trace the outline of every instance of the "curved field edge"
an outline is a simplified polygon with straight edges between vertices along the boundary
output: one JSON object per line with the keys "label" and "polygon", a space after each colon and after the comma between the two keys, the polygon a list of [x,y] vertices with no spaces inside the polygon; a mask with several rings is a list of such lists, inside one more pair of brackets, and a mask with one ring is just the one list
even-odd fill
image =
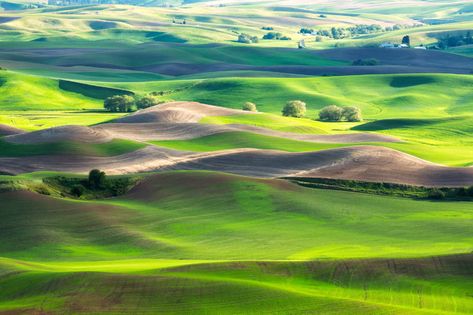
{"label": "curved field edge", "polygon": [[245,148],[286,151],[287,152],[306,152],[353,146],[357,146],[366,144],[391,148],[417,157],[430,162],[441,164],[448,166],[462,166],[469,167],[473,162],[470,147],[465,147],[458,145],[442,146],[438,146],[422,143],[409,142],[391,143],[384,142],[354,143],[319,143],[303,141],[271,136],[261,135],[249,132],[224,132],[216,134],[188,140],[171,140],[149,141],[149,143],[159,146],[177,150],[200,152],[206,152]]}

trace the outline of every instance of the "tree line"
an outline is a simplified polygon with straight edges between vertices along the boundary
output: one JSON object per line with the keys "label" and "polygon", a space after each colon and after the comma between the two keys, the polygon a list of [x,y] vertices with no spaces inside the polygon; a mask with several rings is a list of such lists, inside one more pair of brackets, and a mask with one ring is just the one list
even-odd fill
{"label": "tree line", "polygon": [[416,25],[411,26],[409,25],[402,25],[398,24],[391,26],[386,26],[386,27],[376,24],[359,24],[354,26],[348,27],[333,27],[329,29],[324,29],[318,30],[311,28],[301,28],[299,32],[302,34],[308,34],[317,35],[330,38],[337,39],[352,37],[359,35],[363,35],[382,32],[389,32],[418,26]]}
{"label": "tree line", "polygon": [[[362,116],[361,109],[356,106],[344,106],[330,105],[323,108],[319,111],[318,118],[320,121],[333,122],[345,121],[352,122],[359,122],[363,120]],[[306,115],[307,107],[305,102],[298,100],[293,100],[286,103],[281,112],[283,116],[288,117],[302,118]],[[242,105],[242,110],[246,111],[257,112],[257,107],[255,103],[247,102]]]}
{"label": "tree line", "polygon": [[438,42],[437,44],[438,48],[443,49],[445,49],[451,47],[456,47],[465,45],[469,45],[473,44],[473,36],[470,30],[465,33],[462,33],[454,35],[450,34],[448,34],[445,36],[438,38]]}

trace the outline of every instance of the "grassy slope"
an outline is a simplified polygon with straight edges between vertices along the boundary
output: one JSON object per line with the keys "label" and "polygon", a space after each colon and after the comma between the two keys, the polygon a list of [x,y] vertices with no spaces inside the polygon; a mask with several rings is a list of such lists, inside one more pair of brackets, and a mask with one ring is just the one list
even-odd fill
{"label": "grassy slope", "polygon": [[[121,115],[100,111],[103,107],[103,98],[111,93],[122,93],[118,90],[86,85],[61,84],[61,81],[41,77],[26,75],[8,71],[0,71],[0,123],[10,125],[22,129],[31,130],[40,129],[67,124],[89,125],[110,120]],[[84,92],[85,87],[88,91]]]}
{"label": "grassy slope", "polygon": [[119,87],[140,92],[151,91],[167,91],[171,93],[166,96],[176,100],[191,100],[233,108],[240,108],[245,101],[253,101],[257,104],[260,111],[272,113],[279,113],[286,101],[294,99],[301,99],[308,103],[308,117],[314,117],[318,109],[330,104],[347,105],[353,104],[361,107],[365,117],[374,119],[391,118],[441,117],[469,113],[471,89],[473,80],[470,76],[433,74],[414,75],[374,75],[331,77],[299,78],[228,78],[188,81],[169,81],[150,83],[131,83],[115,84]]}
{"label": "grassy slope", "polygon": [[[7,257],[36,260],[67,260],[101,258],[139,258],[148,257],[168,259],[178,258],[195,259],[290,259],[423,256],[471,251],[472,236],[468,228],[471,222],[471,202],[426,202],[333,191],[307,189],[277,181],[255,180],[242,177],[202,172],[178,172],[159,175],[149,180],[126,196],[108,201],[67,201],[26,194],[20,199],[18,193],[2,195],[3,204],[2,253]],[[18,209],[22,209],[22,216],[18,218]],[[82,234],[86,225],[88,233]],[[18,227],[12,230],[11,223]]]}
{"label": "grassy slope", "polygon": [[114,156],[134,151],[145,147],[145,144],[135,142],[129,140],[115,139],[109,142],[97,144],[73,142],[59,142],[39,144],[13,144],[0,139],[0,157],[17,157],[26,156],[49,155],[72,155],[95,156]]}
{"label": "grassy slope", "polygon": [[71,123],[77,125],[93,125],[109,121],[120,117],[124,115],[123,113],[108,113],[110,112],[92,110],[80,111],[36,111],[32,110],[24,111],[8,111],[0,111],[0,124],[4,124],[30,131],[66,125]]}
{"label": "grassy slope", "polygon": [[[160,313],[200,312],[204,310],[219,313],[260,313],[317,311],[326,314],[394,314],[463,313],[471,312],[473,306],[466,296],[471,293],[468,262],[460,263],[438,260],[415,261],[363,262],[357,267],[357,262],[277,262],[273,260],[301,260],[326,258],[381,257],[415,257],[471,251],[471,204],[462,202],[427,202],[333,191],[307,189],[281,182],[202,172],[175,172],[152,177],[127,196],[107,201],[68,201],[22,192],[2,193],[0,240],[2,256],[10,258],[0,260],[0,284],[7,289],[0,292],[0,309],[35,309],[69,311],[100,312],[105,310],[139,312],[145,309]],[[218,263],[223,260],[260,260],[268,262]]]}
{"label": "grassy slope", "polygon": [[61,90],[58,81],[39,77],[23,75],[7,71],[0,71],[0,110],[61,110],[96,109],[101,107],[101,101],[97,99],[89,98],[77,93]]}

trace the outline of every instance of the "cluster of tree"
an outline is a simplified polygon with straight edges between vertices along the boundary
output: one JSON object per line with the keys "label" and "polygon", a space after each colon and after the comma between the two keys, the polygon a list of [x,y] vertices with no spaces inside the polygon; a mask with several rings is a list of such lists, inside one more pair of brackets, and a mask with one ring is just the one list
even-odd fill
{"label": "cluster of tree", "polygon": [[131,112],[137,109],[142,109],[157,105],[161,103],[159,99],[153,94],[149,94],[140,98],[136,98],[132,96],[128,95],[116,95],[106,98],[104,102],[104,108],[112,112]]}
{"label": "cluster of tree", "polygon": [[372,58],[368,58],[370,59],[358,59],[353,61],[352,64],[352,65],[357,66],[374,66],[379,64],[379,60]]}
{"label": "cluster of tree", "polygon": [[257,105],[251,102],[247,102],[243,104],[242,109],[242,110],[247,111],[256,112],[258,111],[256,106]]}
{"label": "cluster of tree", "polygon": [[263,39],[266,40],[291,40],[291,38],[284,35],[278,32],[269,32],[263,36]]}
{"label": "cluster of tree", "polygon": [[463,34],[451,35],[450,34],[446,36],[445,36],[438,39],[438,43],[437,46],[441,49],[445,49],[449,47],[454,47],[473,44],[473,36],[470,30],[467,32]]}
{"label": "cluster of tree", "polygon": [[241,43],[249,44],[254,43],[258,43],[259,41],[258,37],[257,36],[253,36],[246,34],[243,33],[238,36],[238,40],[237,41]]}
{"label": "cluster of tree", "polygon": [[468,186],[470,187],[450,188],[431,188],[429,191],[427,196],[429,199],[440,200],[448,198],[453,199],[458,199],[473,198],[473,186]]}
{"label": "cluster of tree", "polygon": [[294,101],[290,101],[283,107],[282,111],[282,115],[288,117],[293,117],[300,118],[304,116],[306,112],[306,103],[302,101],[298,100],[292,100]]}
{"label": "cluster of tree", "polygon": [[43,179],[43,182],[49,186],[55,187],[55,189],[60,191],[63,196],[69,195],[77,198],[88,199],[103,198],[122,195],[131,189],[138,181],[140,177],[112,177],[110,178],[106,176],[105,172],[97,169],[94,169],[89,172],[88,178],[79,178],[59,176],[50,177]]}
{"label": "cluster of tree", "polygon": [[374,33],[394,31],[417,26],[417,25],[410,26],[408,25],[401,25],[397,24],[393,26],[384,27],[380,25],[376,24],[361,24],[350,27],[333,27],[330,29],[316,30],[309,28],[302,28],[299,33],[306,34],[312,34],[330,38],[337,39],[353,37],[358,35],[362,35]]}
{"label": "cluster of tree", "polygon": [[83,185],[85,184],[89,190],[100,190],[105,188],[107,183],[106,175],[105,172],[101,171],[97,169],[92,169],[89,173],[87,181],[83,184],[76,184],[71,187],[71,189],[70,193],[77,197],[81,197],[86,191],[86,187]]}
{"label": "cluster of tree", "polygon": [[262,27],[262,31],[263,30],[271,31],[275,29],[274,28],[269,26],[266,26]]}
{"label": "cluster of tree", "polygon": [[[362,117],[361,110],[357,107],[353,106],[349,106],[341,107],[335,105],[331,105],[323,108],[319,111],[319,120],[324,121],[328,121],[333,122],[345,120],[351,122],[357,122],[362,121]],[[291,117],[300,118],[305,116],[307,110],[306,103],[300,100],[293,100],[286,103],[282,110],[282,115],[286,117]],[[257,105],[251,102],[247,102],[242,105],[242,110],[246,111],[257,112]]]}
{"label": "cluster of tree", "polygon": [[326,121],[335,122],[345,120],[351,122],[357,122],[362,121],[361,111],[358,107],[352,106],[340,107],[335,105],[331,105],[321,109],[319,112],[319,119],[322,121]]}
{"label": "cluster of tree", "polygon": [[299,33],[304,34],[311,34],[315,33],[315,30],[310,28],[301,28],[299,32]]}

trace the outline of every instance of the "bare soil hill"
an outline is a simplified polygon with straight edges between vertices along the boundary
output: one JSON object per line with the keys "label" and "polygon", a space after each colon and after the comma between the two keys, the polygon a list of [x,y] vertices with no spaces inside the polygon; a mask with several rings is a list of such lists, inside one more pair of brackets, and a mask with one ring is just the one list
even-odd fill
{"label": "bare soil hill", "polygon": [[0,137],[2,136],[6,136],[19,134],[24,133],[24,131],[20,129],[9,126],[8,125],[0,124]]}
{"label": "bare soil hill", "polygon": [[359,146],[302,153],[289,153],[277,151],[252,149],[243,149],[198,153],[179,151],[150,146],[143,149],[114,157],[47,156],[12,158],[0,158],[0,172],[16,174],[20,173],[44,170],[50,170],[85,173],[94,168],[100,168],[111,174],[119,174],[150,171],[181,170],[206,170],[219,171],[236,174],[266,178],[288,176],[318,177],[379,182],[385,182],[433,187],[460,186],[473,185],[473,168],[455,168],[440,166],[388,148],[371,146]]}
{"label": "bare soil hill", "polygon": [[69,141],[91,143],[104,143],[112,140],[112,136],[102,129],[98,128],[92,128],[84,126],[68,125],[25,133],[17,134],[5,137],[5,140],[12,143],[21,144],[36,144],[43,143],[62,142]]}

